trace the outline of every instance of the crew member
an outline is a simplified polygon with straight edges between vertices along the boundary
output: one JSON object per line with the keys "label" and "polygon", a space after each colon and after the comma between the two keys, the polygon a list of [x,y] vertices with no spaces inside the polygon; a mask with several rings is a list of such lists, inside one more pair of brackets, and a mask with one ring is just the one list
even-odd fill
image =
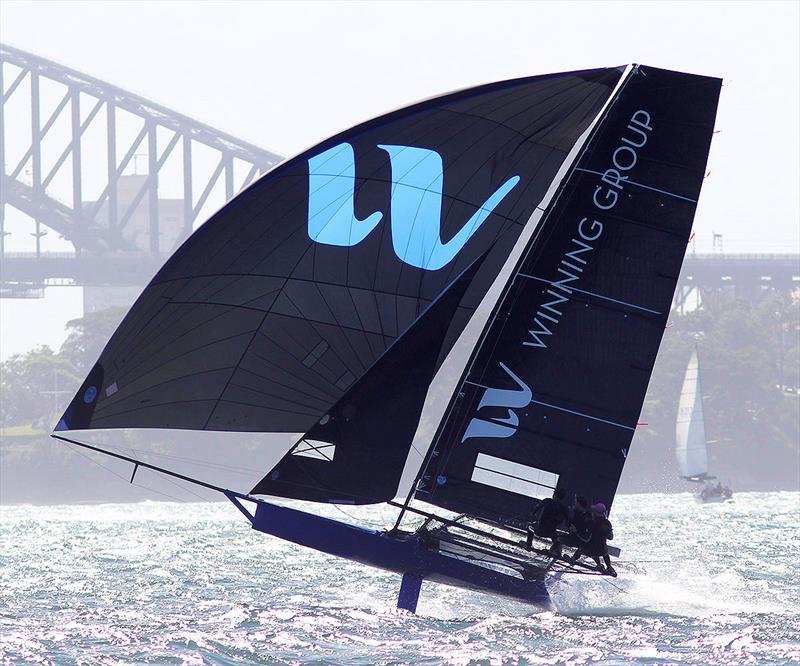
{"label": "crew member", "polygon": [[583,496],[578,495],[575,499],[575,503],[570,513],[570,522],[569,531],[573,538],[568,545],[573,545],[578,547],[588,542],[591,534],[592,518],[588,500]]}
{"label": "crew member", "polygon": [[534,534],[539,537],[548,539],[552,541],[549,553],[557,557],[561,555],[561,545],[558,540],[557,529],[562,523],[566,523],[569,517],[567,509],[564,503],[565,493],[563,489],[555,489],[551,498],[546,498],[541,501],[534,511],[532,517],[535,521],[535,525],[528,525],[526,546],[528,550],[532,550],[532,543]]}
{"label": "crew member", "polygon": [[[580,544],[570,561],[574,564],[583,554],[593,558],[599,570],[616,578],[617,573],[611,564],[607,546],[607,540],[613,540],[613,528],[606,516],[606,506],[600,502],[591,506],[592,515],[591,526],[588,541]],[[601,557],[605,563],[605,570],[601,564]]]}

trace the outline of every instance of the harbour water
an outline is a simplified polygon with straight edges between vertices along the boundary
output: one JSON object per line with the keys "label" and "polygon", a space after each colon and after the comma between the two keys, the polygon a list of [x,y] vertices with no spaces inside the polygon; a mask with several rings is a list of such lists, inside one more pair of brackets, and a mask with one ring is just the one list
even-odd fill
{"label": "harbour water", "polygon": [[[707,506],[697,504],[689,494],[619,496],[614,508],[615,544],[623,549],[618,578],[570,576],[554,586],[555,611],[544,612],[518,603],[431,584],[424,584],[417,617],[394,609],[399,577],[310,551],[254,532],[234,507],[227,504],[145,503],[66,506],[5,506],[0,509],[0,663],[109,664],[134,663],[195,664],[656,664],[800,664],[800,493],[737,493],[733,502]],[[361,519],[377,526],[387,524],[393,513],[380,508],[360,509]],[[334,507],[323,507],[328,516],[348,519]]]}

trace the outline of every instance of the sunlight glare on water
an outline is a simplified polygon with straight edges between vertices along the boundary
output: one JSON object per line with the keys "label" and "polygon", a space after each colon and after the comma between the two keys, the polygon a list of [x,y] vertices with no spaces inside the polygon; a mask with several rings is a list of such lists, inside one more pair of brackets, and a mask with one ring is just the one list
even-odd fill
{"label": "sunlight glare on water", "polygon": [[[255,532],[232,506],[225,504],[146,503],[42,507],[2,506],[0,593],[0,662],[5,663],[74,663],[351,664],[402,663],[491,664],[600,663],[787,664],[800,663],[800,493],[740,493],[728,504],[701,506],[688,495],[632,495],[619,497],[614,509],[615,543],[623,548],[619,579],[568,576],[552,586],[556,611],[548,612],[500,598],[425,583],[416,617],[394,609],[399,582],[398,576],[323,555]],[[374,522],[386,521],[386,509],[374,508],[362,513]],[[332,507],[323,507],[327,516],[342,518]]]}

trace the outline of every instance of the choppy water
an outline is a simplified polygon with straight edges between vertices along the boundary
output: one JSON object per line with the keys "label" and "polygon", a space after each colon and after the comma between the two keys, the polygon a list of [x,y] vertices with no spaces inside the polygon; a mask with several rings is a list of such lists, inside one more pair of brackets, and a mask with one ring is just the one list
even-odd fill
{"label": "choppy water", "polygon": [[[42,507],[3,507],[0,543],[0,662],[5,663],[120,663],[419,664],[617,664],[622,663],[783,664],[800,662],[800,493],[738,494],[732,504],[700,506],[688,495],[640,495],[619,498],[613,515],[617,543],[625,551],[619,579],[579,577],[568,579],[555,593],[556,612],[540,612],[525,605],[430,584],[424,586],[417,617],[394,609],[399,577],[312,552],[252,531],[237,511],[227,504],[156,503]],[[364,514],[373,524],[389,517],[378,508]]]}

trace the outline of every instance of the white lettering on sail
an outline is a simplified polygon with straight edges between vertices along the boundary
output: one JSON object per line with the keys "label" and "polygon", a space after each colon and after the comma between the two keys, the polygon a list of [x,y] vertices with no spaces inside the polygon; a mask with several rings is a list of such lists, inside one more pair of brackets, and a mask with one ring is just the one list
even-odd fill
{"label": "white lettering on sail", "polygon": [[503,363],[501,361],[500,366],[517,385],[518,389],[501,389],[486,387],[478,406],[477,411],[487,407],[504,408],[507,412],[507,417],[488,420],[481,419],[476,417],[471,420],[461,441],[476,437],[487,438],[504,438],[513,435],[519,423],[518,415],[510,408],[521,408],[527,406],[532,398],[532,392],[528,385]]}
{"label": "white lettering on sail", "polygon": [[[648,131],[652,131],[653,127],[649,125],[651,118],[650,114],[643,110],[638,110],[632,115],[631,120],[632,123],[648,130]],[[642,121],[642,117],[646,118],[646,120]],[[630,128],[630,124],[628,127]]]}
{"label": "white lettering on sail", "polygon": [[[560,306],[569,301],[583,273],[588,267],[591,254],[603,233],[604,223],[592,217],[583,217],[577,224],[577,238],[573,237],[570,245],[564,252],[555,270],[555,279],[550,281],[552,288],[545,291],[548,297],[557,298],[543,302],[536,311],[533,318],[535,327],[528,331],[532,339],[526,338],[520,343],[525,347],[547,348],[546,336],[552,336],[564,313]],[[652,130],[650,113],[640,109],[633,114],[627,126],[633,138],[623,136],[611,155],[613,166],[602,173],[601,183],[595,187],[592,197],[595,208],[602,212],[613,209],[619,202],[619,194],[627,184],[628,176],[621,173],[633,169],[639,160],[637,150],[646,144]]]}
{"label": "white lettering on sail", "polygon": [[[538,317],[534,317],[534,323],[537,330],[528,330],[529,334],[533,337],[534,341],[533,342],[527,341],[523,341],[523,346],[531,346],[545,348],[547,344],[538,336],[543,335],[552,335],[552,331],[540,321]],[[548,317],[547,317],[556,323],[559,321]]]}
{"label": "white lettering on sail", "polygon": [[[521,342],[522,346],[545,349],[553,337],[569,303],[581,278],[589,267],[591,259],[605,228],[604,222],[591,215],[580,218],[574,234],[555,268],[555,275],[549,281],[537,276],[527,276],[550,284],[544,291],[546,298],[537,308],[533,316],[533,326]],[[623,135],[610,157],[613,165],[600,174],[601,183],[594,190],[592,196],[595,212],[611,210],[618,204],[629,177],[621,173],[635,168],[639,157],[637,150],[645,146],[652,130],[650,113],[640,109],[633,114],[627,126],[632,138]],[[515,410],[528,405],[532,399],[532,392],[528,385],[501,361],[500,366],[517,384],[518,389],[498,389],[485,387],[476,412],[489,408],[502,408],[504,416],[475,417],[471,419],[461,439],[462,443],[472,438],[509,438],[517,432],[519,417]],[[473,481],[495,485],[494,475],[508,473],[479,465]]]}

